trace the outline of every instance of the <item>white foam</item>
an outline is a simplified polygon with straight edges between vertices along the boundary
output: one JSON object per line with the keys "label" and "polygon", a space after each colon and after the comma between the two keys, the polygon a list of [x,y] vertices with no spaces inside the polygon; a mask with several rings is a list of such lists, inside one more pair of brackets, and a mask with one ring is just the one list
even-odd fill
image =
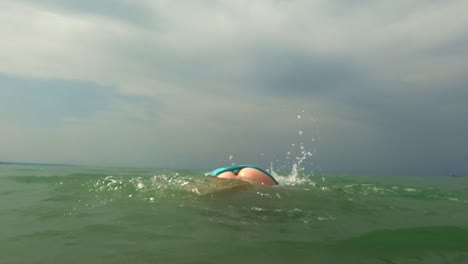
{"label": "white foam", "polygon": [[286,175],[282,175],[277,172],[273,169],[273,165],[271,164],[269,171],[281,185],[291,186],[300,185],[311,185],[315,186],[315,182],[308,177],[312,175],[304,175],[299,168],[297,164],[293,164],[292,168],[290,173]]}

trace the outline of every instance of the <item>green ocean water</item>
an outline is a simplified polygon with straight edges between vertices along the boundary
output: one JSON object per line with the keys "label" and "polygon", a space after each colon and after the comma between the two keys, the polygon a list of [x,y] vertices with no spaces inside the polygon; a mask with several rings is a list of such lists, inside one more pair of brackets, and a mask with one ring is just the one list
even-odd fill
{"label": "green ocean water", "polygon": [[468,179],[451,177],[401,177],[285,175],[278,177],[281,187],[257,187],[226,180],[222,182],[202,176],[204,171],[171,170],[136,168],[102,168],[42,166],[0,165],[0,263],[258,263],[468,263]]}

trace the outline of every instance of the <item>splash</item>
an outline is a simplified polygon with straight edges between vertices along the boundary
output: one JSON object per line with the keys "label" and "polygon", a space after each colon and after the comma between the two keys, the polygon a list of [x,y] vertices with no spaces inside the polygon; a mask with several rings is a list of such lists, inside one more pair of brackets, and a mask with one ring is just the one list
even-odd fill
{"label": "splash", "polygon": [[187,193],[185,186],[195,181],[192,177],[181,176],[177,173],[173,174],[159,174],[151,177],[131,176],[114,176],[110,175],[96,179],[91,179],[82,185],[92,194],[92,196],[94,201],[88,201],[88,204],[103,205],[113,201],[129,199],[147,201],[152,203],[175,196],[181,196]]}
{"label": "splash", "polygon": [[[303,109],[300,114],[297,115],[297,124],[298,128],[296,136],[297,137],[296,142],[291,144],[291,149],[286,152],[286,156],[284,164],[277,169],[274,168],[273,162],[270,163],[269,172],[283,185],[288,185],[292,186],[299,185],[309,185],[316,186],[318,181],[314,180],[316,170],[320,169],[314,162],[312,158],[316,154],[316,150],[315,146],[318,132],[308,134],[304,127],[304,115],[305,111]],[[325,181],[324,176],[320,180]],[[315,122],[314,118],[309,120]],[[281,174],[278,172],[280,171],[284,172]]]}
{"label": "splash", "polygon": [[271,164],[269,171],[278,181],[281,185],[287,185],[291,186],[300,185],[306,184],[315,186],[315,182],[314,182],[308,177],[306,177],[300,174],[297,167],[297,164],[293,164],[292,169],[290,173],[286,175],[281,175],[273,169],[273,164]]}

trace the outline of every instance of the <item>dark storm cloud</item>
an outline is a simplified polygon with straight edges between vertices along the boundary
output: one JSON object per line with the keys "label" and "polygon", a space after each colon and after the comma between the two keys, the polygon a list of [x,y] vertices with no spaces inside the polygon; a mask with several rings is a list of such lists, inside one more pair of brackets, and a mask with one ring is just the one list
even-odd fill
{"label": "dark storm cloud", "polygon": [[[468,107],[466,103],[468,96],[468,90],[462,82],[445,83],[441,86],[410,86],[403,84],[382,83],[360,89],[354,89],[346,96],[325,97],[325,100],[337,105],[348,105],[352,112],[341,111],[336,114],[345,120],[352,120],[372,129],[377,137],[372,141],[370,137],[366,143],[357,143],[368,135],[351,134],[350,130],[340,132],[341,136],[350,141],[355,141],[361,148],[352,147],[344,153],[354,152],[352,160],[346,165],[346,161],[336,162],[324,160],[324,167],[328,166],[332,170],[339,170],[339,166],[344,166],[348,172],[363,173],[385,171],[390,174],[437,175],[444,175],[468,170],[465,160],[468,155],[468,147],[466,139],[468,132],[468,123],[465,119],[468,114]],[[334,143],[329,142],[325,149]],[[373,156],[366,156],[371,152]],[[365,145],[371,143],[370,147]]]}
{"label": "dark storm cloud", "polygon": [[254,73],[255,79],[252,80],[255,86],[261,87],[268,93],[278,96],[321,96],[332,93],[355,86],[363,85],[364,80],[360,72],[344,59],[333,58],[329,58],[322,56],[312,56],[305,54],[289,53],[284,54],[270,54],[257,57],[256,64],[257,68]]}
{"label": "dark storm cloud", "polygon": [[[324,168],[329,171],[355,173],[373,173],[380,174],[384,171],[390,174],[443,175],[467,171],[468,167],[464,160],[468,155],[468,123],[465,118],[468,114],[468,85],[468,79],[453,71],[453,67],[441,65],[424,65],[434,67],[433,74],[422,80],[413,81],[404,74],[398,75],[397,78],[389,79],[377,74],[369,67],[369,72],[345,59],[321,57],[286,55],[261,56],[259,51],[255,66],[258,70],[254,76],[259,79],[252,80],[269,96],[277,96],[284,99],[293,98],[314,102],[318,99],[323,103],[336,107],[335,117],[363,126],[364,131],[373,131],[369,134],[356,132],[350,127],[331,126],[323,129],[325,133],[322,147],[328,152],[336,153],[333,157],[325,155],[326,159],[320,158]],[[447,49],[438,49],[437,54],[463,54],[463,42],[458,37],[450,41],[443,42]],[[430,48],[415,54],[413,58],[407,58],[409,63],[401,65],[402,70],[406,67],[417,73],[410,65],[422,57],[426,59],[434,55],[436,49]],[[453,78],[442,77],[431,80],[432,76],[445,76],[445,72],[453,74]],[[421,69],[423,76],[427,74],[427,69]],[[338,133],[329,129],[339,129]],[[460,63],[459,59],[452,62]]]}

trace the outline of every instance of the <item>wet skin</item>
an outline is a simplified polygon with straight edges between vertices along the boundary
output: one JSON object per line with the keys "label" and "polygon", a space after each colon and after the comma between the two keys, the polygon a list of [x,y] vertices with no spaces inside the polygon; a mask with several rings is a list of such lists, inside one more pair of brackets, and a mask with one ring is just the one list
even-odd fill
{"label": "wet skin", "polygon": [[252,184],[259,185],[273,186],[277,184],[267,175],[263,172],[254,168],[244,168],[242,169],[241,169],[236,173],[232,171],[227,171],[222,173],[217,176],[219,178],[240,180],[248,182]]}

